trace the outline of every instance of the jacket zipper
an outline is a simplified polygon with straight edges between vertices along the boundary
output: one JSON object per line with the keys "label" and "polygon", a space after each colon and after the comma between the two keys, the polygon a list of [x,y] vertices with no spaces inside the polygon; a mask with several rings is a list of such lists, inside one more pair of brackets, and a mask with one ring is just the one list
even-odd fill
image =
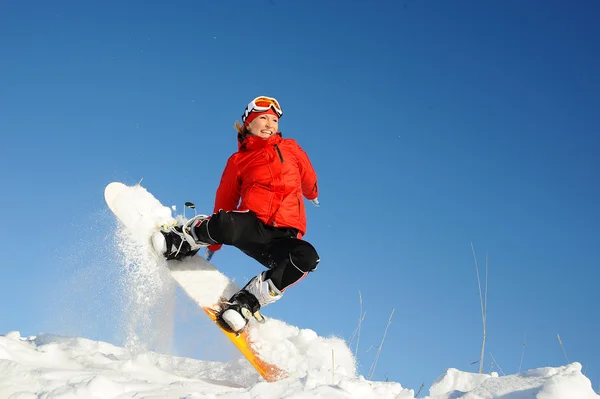
{"label": "jacket zipper", "polygon": [[274,146],[277,152],[280,159],[281,163],[284,163],[284,160],[281,152],[277,144],[274,145]]}

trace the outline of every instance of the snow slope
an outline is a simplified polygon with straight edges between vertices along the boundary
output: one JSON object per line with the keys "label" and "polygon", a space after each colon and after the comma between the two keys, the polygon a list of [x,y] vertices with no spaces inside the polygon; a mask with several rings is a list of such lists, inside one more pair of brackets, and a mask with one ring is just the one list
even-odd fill
{"label": "snow slope", "polygon": [[403,389],[399,384],[391,382],[370,382],[358,377],[314,369],[309,370],[303,378],[291,378],[274,383],[264,383],[254,369],[244,359],[223,363],[203,361],[162,355],[152,352],[134,354],[128,350],[105,343],[79,338],[67,338],[48,335],[22,338],[18,332],[11,332],[0,338],[0,398],[43,398],[47,399],[86,398],[292,398],[413,398],[412,391]]}
{"label": "snow slope", "polygon": [[[127,349],[106,343],[79,338],[70,338],[48,335],[22,338],[18,332],[10,332],[0,338],[0,398],[22,399],[37,398],[49,399],[96,398],[171,398],[270,399],[345,398],[412,399],[416,393],[394,382],[372,382],[358,376],[310,368],[303,377],[294,377],[273,383],[264,382],[246,361],[212,362],[163,355],[152,352],[135,354]],[[583,375],[580,363],[573,363],[562,367],[534,369],[518,375],[476,374],[450,369],[431,386],[429,399],[600,399],[592,390],[590,380]]]}

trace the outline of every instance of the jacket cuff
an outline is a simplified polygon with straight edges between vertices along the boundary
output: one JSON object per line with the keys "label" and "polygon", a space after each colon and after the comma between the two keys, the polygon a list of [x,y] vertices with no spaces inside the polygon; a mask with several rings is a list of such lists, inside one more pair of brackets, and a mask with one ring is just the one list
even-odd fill
{"label": "jacket cuff", "polygon": [[212,244],[207,247],[208,249],[209,250],[214,252],[220,250],[222,246],[222,244]]}

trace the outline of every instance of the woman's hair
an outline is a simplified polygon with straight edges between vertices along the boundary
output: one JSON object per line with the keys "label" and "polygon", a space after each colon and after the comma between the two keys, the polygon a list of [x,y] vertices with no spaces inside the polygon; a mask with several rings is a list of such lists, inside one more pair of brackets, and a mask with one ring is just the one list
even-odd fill
{"label": "woman's hair", "polygon": [[236,120],[234,127],[237,131],[238,133],[237,137],[239,142],[241,143],[249,132],[246,125],[245,124],[241,124],[240,122]]}
{"label": "woman's hair", "polygon": [[238,121],[236,119],[234,126],[234,127],[240,135],[244,136],[249,132],[246,126]]}

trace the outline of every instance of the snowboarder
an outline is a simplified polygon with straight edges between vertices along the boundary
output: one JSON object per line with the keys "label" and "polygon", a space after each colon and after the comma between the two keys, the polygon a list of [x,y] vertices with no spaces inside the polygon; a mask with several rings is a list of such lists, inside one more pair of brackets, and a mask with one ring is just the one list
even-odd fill
{"label": "snowboarder", "polygon": [[279,121],[283,113],[277,99],[261,96],[250,102],[242,115],[241,124],[236,120],[235,126],[238,133],[238,150],[228,160],[216,193],[214,212],[211,216],[198,215],[181,225],[153,235],[153,246],[168,259],[179,259],[196,254],[200,248],[207,247],[208,258],[224,244],[236,247],[268,268],[252,279],[226,302],[219,316],[233,332],[241,331],[252,316],[261,321],[260,308],[279,300],[286,289],[295,284],[316,268],[320,259],[314,247],[302,238],[306,231],[306,219],[303,196],[319,207],[317,177],[307,155],[294,139],[284,138],[278,128]]}

